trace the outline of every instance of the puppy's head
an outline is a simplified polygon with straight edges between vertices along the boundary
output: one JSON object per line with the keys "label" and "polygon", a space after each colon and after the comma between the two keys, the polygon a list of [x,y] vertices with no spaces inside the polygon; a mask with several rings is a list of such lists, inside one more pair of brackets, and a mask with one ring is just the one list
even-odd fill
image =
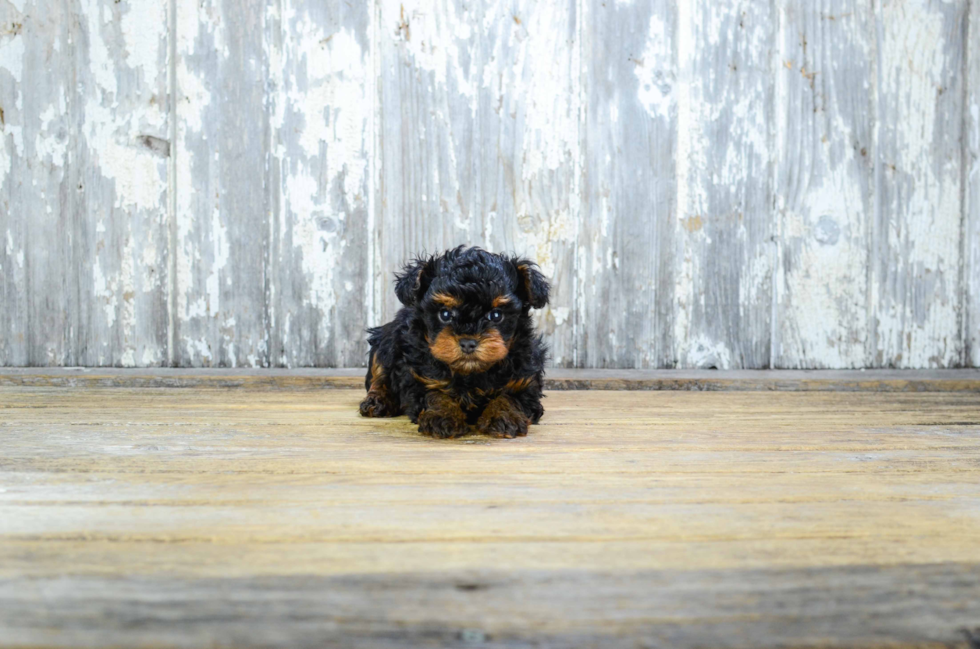
{"label": "puppy's head", "polygon": [[531,334],[526,322],[531,308],[541,308],[548,303],[549,286],[535,264],[529,260],[490,253],[478,248],[460,247],[437,256],[416,259],[397,276],[396,293],[402,303],[416,310],[426,328],[426,337],[431,354],[461,375],[482,372],[506,358],[517,336]]}

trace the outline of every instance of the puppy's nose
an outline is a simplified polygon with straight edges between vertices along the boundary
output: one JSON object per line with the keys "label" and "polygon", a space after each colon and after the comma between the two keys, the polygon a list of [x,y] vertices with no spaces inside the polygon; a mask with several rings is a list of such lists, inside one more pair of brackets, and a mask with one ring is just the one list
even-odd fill
{"label": "puppy's nose", "polygon": [[473,353],[476,349],[478,344],[477,340],[470,338],[463,338],[459,340],[459,344],[461,349],[464,353],[469,354]]}

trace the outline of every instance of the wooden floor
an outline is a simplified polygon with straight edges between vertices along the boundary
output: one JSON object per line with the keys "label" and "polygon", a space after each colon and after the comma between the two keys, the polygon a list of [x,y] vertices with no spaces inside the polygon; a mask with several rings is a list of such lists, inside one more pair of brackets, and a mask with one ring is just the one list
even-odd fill
{"label": "wooden floor", "polygon": [[422,438],[405,419],[367,420],[357,416],[358,391],[185,388],[69,388],[0,386],[0,643],[4,646],[355,647],[968,647],[966,630],[980,626],[980,393],[573,391],[549,393],[544,420],[527,438],[510,441],[471,437],[446,442]]}

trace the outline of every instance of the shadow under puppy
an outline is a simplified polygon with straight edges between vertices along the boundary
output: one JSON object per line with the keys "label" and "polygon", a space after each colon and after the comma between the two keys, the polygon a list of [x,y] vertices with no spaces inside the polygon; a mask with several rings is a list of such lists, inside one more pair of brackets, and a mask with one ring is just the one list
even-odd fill
{"label": "shadow under puppy", "polygon": [[541,405],[546,348],[534,330],[529,310],[547,305],[550,287],[533,262],[462,246],[438,256],[417,259],[396,276],[396,295],[404,306],[390,323],[369,330],[370,359],[366,382],[367,395],[360,405],[360,413],[368,417],[391,417],[406,414],[421,432],[442,439],[466,434],[472,424],[482,433],[505,438],[527,435],[528,425],[537,423],[544,411]]}

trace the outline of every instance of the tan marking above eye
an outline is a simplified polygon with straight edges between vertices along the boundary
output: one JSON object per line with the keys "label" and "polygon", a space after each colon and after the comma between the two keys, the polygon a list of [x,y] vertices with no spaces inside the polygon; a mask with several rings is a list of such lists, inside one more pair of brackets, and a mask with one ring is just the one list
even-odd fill
{"label": "tan marking above eye", "polygon": [[451,295],[444,293],[435,293],[431,299],[435,302],[449,308],[456,308],[461,305],[461,301],[457,298]]}
{"label": "tan marking above eye", "polygon": [[496,308],[511,303],[510,296],[502,295],[495,298],[492,303],[492,306]]}

